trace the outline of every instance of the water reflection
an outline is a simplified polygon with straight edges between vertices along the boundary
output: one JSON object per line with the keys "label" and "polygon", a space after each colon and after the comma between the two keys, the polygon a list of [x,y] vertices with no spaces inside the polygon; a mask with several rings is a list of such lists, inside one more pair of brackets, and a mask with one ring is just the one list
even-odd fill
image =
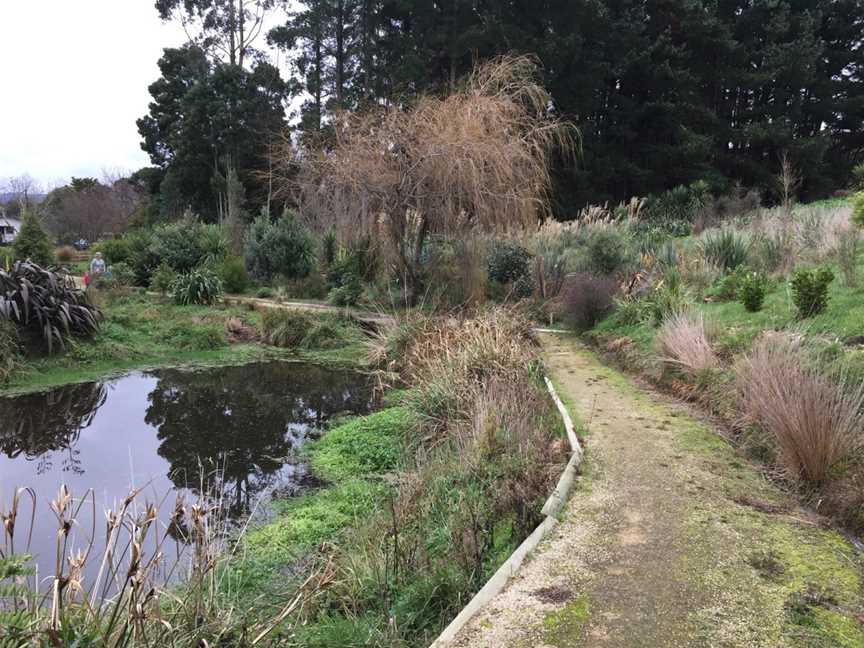
{"label": "water reflection", "polygon": [[[55,524],[47,503],[65,483],[78,498],[93,488],[98,510],[122,500],[132,488],[145,486],[145,499],[171,503],[175,497],[170,493],[221,487],[231,515],[242,514],[271,490],[295,492],[302,487],[305,467],[296,463],[296,451],[313,429],[338,413],[365,413],[370,397],[369,381],[357,373],[332,371],[313,366],[276,362],[192,372],[175,370],[133,374],[110,382],[72,385],[42,393],[0,399],[0,503],[8,505],[11,494],[20,486],[33,487],[40,500],[34,527],[32,553],[45,557],[45,567],[53,567]],[[88,543],[91,520],[79,520],[77,546]],[[166,527],[171,510],[164,511]]]}
{"label": "water reflection", "polygon": [[107,393],[106,386],[98,382],[73,385],[43,393],[20,396],[16,398],[14,406],[0,406],[0,451],[12,459],[23,456],[26,460],[37,460],[37,473],[41,474],[53,468],[53,452],[61,451],[61,470],[79,474],[83,472],[74,447],[82,430],[90,426],[97,412],[106,401]]}
{"label": "water reflection", "polygon": [[310,428],[320,426],[327,417],[339,412],[357,412],[365,408],[369,395],[367,391],[356,388],[357,377],[350,374],[338,376],[314,366],[299,372],[293,366],[279,363],[274,365],[251,365],[224,372],[162,372],[155,388],[149,394],[145,422],[158,429],[159,454],[171,464],[169,477],[176,486],[198,490],[202,486],[218,486],[235,514],[248,509],[253,496],[285,477],[283,468]]}

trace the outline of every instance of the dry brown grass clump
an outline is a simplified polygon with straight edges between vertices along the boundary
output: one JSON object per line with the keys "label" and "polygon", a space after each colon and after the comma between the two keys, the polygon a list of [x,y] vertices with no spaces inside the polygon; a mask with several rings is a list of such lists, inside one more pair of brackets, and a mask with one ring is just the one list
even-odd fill
{"label": "dry brown grass clump", "polygon": [[709,342],[703,315],[687,311],[679,311],[666,318],[657,336],[657,340],[665,362],[672,364],[691,376],[696,376],[706,370],[717,368],[720,363]]}
{"label": "dry brown grass clump", "polygon": [[864,432],[864,385],[852,386],[842,381],[836,382],[823,372],[802,363],[800,347],[793,341],[777,336],[762,337],[754,345],[753,350],[738,363],[736,372],[743,410],[748,419],[770,435],[776,446],[779,460],[789,477],[815,483],[826,481],[833,468],[861,449]]}
{"label": "dry brown grass clump", "polygon": [[267,645],[267,638],[301,603],[320,572],[313,572],[306,583],[294,591],[281,610],[235,609],[222,598],[227,594],[225,564],[238,557],[239,537],[232,533],[221,495],[192,498],[178,495],[173,503],[142,501],[142,487],[131,491],[124,500],[104,510],[104,523],[98,524],[96,497],[92,489],[77,497],[64,485],[49,505],[56,522],[56,560],[50,573],[36,573],[29,565],[28,554],[40,500],[32,489],[17,489],[9,502],[0,502],[0,567],[0,617],[0,646],[153,646],[180,648],[218,644],[228,634],[241,645]]}

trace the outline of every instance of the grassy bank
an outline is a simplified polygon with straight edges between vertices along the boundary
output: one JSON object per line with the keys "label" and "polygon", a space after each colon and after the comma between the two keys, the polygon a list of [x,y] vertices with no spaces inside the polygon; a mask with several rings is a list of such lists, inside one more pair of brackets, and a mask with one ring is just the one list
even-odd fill
{"label": "grassy bank", "polygon": [[304,610],[277,632],[288,644],[308,647],[371,646],[406,647],[427,646],[537,524],[542,505],[567,458],[562,426],[539,378],[538,351],[527,330],[527,323],[503,311],[464,322],[419,319],[402,322],[379,337],[379,358],[389,377],[392,404],[377,413],[336,426],[306,451],[313,472],[327,484],[311,494],[281,502],[275,520],[250,531],[244,540],[244,559],[229,566],[228,590],[232,595],[274,609],[302,584],[306,589]]}
{"label": "grassy bank", "polygon": [[73,339],[68,341],[65,349],[50,355],[36,346],[32,346],[22,365],[0,389],[1,394],[36,390],[68,383],[97,379],[136,369],[184,365],[211,366],[238,364],[277,358],[305,360],[334,365],[358,365],[364,359],[363,332],[350,321],[331,314],[310,315],[308,335],[289,347],[280,347],[266,343],[262,329],[262,313],[242,306],[179,306],[157,297],[136,293],[97,296],[105,316],[97,335],[91,339]]}
{"label": "grassy bank", "polygon": [[[99,587],[82,581],[56,601],[43,606],[24,588],[26,563],[0,558],[0,587],[16,578],[22,609],[9,626],[21,645],[37,642],[51,631],[50,607],[64,614],[64,642],[86,645],[146,645],[156,631],[166,646],[249,645],[259,636],[258,644],[332,648],[363,645],[396,648],[426,647],[542,518],[541,509],[568,457],[564,429],[543,384],[538,345],[527,320],[509,310],[497,309],[467,319],[411,317],[379,333],[370,349],[389,397],[383,409],[369,416],[338,422],[318,441],[307,444],[303,451],[320,486],[301,496],[275,501],[275,514],[268,522],[228,535],[209,501],[177,504],[175,530],[164,534],[133,506],[116,512],[120,541],[143,547],[157,541],[158,555],[173,561],[175,535],[189,541],[178,545],[186,578],[168,588],[160,587],[154,559],[134,565],[119,604],[98,597]],[[281,338],[288,315],[261,325],[267,339]],[[94,613],[80,603],[92,590],[100,604]],[[110,556],[111,570],[129,570],[125,557]],[[56,505],[63,520],[72,515],[62,493]],[[62,565],[57,583],[69,578]],[[300,341],[315,338],[306,331]]]}
{"label": "grassy bank", "polygon": [[[840,203],[802,207],[790,215],[769,212],[733,222],[699,236],[677,239],[643,258],[642,285],[619,299],[609,314],[589,329],[586,335],[627,370],[638,372],[665,389],[701,405],[726,423],[731,438],[765,464],[773,476],[827,516],[859,533],[864,532],[864,460],[860,422],[864,381],[864,293],[859,279],[864,271],[858,231],[849,221],[850,208]],[[829,269],[834,277],[826,287],[824,304],[814,312],[803,312],[795,286],[803,271],[816,267]],[[742,276],[764,291],[764,299],[753,308],[744,307]],[[737,266],[724,268],[711,260],[735,258]],[[714,243],[725,236],[722,246]]]}

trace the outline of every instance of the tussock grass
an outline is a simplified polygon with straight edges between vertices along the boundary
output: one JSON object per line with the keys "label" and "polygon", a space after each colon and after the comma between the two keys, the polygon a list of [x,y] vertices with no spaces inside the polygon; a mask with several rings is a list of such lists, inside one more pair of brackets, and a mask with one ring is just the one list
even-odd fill
{"label": "tussock grass", "polygon": [[717,368],[720,363],[709,341],[704,319],[701,313],[685,310],[673,313],[665,319],[657,335],[657,344],[665,362],[669,363],[694,377],[707,370]]}
{"label": "tussock grass", "polygon": [[802,362],[799,344],[788,337],[775,335],[759,338],[750,353],[742,358],[736,367],[736,371],[744,414],[774,439],[779,460],[789,477],[816,483],[825,481],[836,466],[864,446],[864,385],[850,385],[841,380],[839,385],[825,373]]}

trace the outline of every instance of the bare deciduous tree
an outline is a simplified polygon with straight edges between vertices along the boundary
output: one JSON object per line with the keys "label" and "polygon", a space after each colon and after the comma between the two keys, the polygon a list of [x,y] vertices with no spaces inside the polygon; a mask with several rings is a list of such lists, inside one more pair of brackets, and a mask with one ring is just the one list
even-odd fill
{"label": "bare deciduous tree", "polygon": [[48,196],[43,207],[45,223],[54,237],[61,241],[70,242],[82,237],[93,242],[102,237],[124,233],[128,227],[130,219],[144,206],[146,200],[137,187],[116,173],[106,175],[101,182],[90,179],[78,179],[70,185],[54,190]]}
{"label": "bare deciduous tree", "polygon": [[776,178],[778,190],[784,211],[789,216],[791,216],[794,205],[797,199],[797,195],[802,185],[802,178],[790,156],[786,150],[780,155],[780,170]]}
{"label": "bare deciduous tree", "polygon": [[549,169],[550,156],[559,151],[568,156],[575,152],[578,134],[575,127],[550,115],[551,97],[537,80],[538,72],[534,59],[527,57],[503,57],[476,68],[461,90],[443,98],[424,96],[411,108],[398,107],[373,112],[338,115],[334,124],[334,138],[325,146],[298,154],[287,142],[277,154],[276,165],[282,172],[283,188],[295,189],[302,214],[325,228],[335,226],[344,235],[384,235],[390,243],[396,264],[403,277],[409,294],[419,286],[422,255],[427,237],[434,232],[455,237],[473,228],[504,233],[536,223],[549,213],[551,180]]}

